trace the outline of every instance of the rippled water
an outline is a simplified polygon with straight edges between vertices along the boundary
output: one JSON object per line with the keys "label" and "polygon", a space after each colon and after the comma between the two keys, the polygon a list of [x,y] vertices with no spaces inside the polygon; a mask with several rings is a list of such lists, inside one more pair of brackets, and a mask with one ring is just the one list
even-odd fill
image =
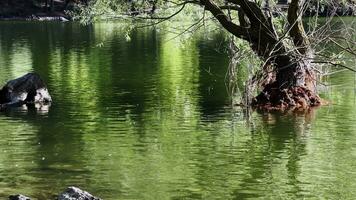
{"label": "rippled water", "polygon": [[201,35],[182,40],[167,31],[156,29],[135,30],[127,36],[127,26],[116,23],[97,23],[91,26],[83,26],[72,23],[0,22],[0,84],[31,71],[39,73],[47,83],[54,101],[50,108],[25,108],[13,109],[0,114],[0,198],[6,198],[9,194],[20,193],[39,199],[49,199],[67,186],[74,185],[81,187],[104,199],[297,199],[354,199],[356,195],[356,120],[355,75],[347,71],[334,75],[327,82],[333,86],[321,95],[334,103],[304,115],[286,115],[254,113],[248,121],[238,109],[231,107],[224,81],[228,61],[226,55],[220,51],[225,38],[218,35]]}

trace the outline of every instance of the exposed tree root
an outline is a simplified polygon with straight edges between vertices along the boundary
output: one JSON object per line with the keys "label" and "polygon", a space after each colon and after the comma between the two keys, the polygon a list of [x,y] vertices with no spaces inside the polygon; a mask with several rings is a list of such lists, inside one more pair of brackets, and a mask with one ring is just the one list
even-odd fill
{"label": "exposed tree root", "polygon": [[279,89],[275,84],[268,84],[264,89],[258,96],[253,99],[252,104],[256,109],[270,111],[277,110],[281,111],[288,110],[293,110],[300,111],[310,109],[310,108],[320,106],[322,102],[321,98],[311,90],[304,87],[296,86],[283,89]]}

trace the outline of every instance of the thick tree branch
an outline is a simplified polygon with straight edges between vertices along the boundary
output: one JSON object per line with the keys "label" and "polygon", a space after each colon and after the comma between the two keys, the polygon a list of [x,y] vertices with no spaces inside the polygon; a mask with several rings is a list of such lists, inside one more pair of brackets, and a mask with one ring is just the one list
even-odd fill
{"label": "thick tree branch", "polygon": [[263,12],[259,5],[255,2],[247,0],[226,0],[231,3],[232,3],[241,7],[241,9],[244,13],[244,15],[240,15],[240,17],[239,18],[243,20],[242,16],[247,16],[250,26],[251,24],[250,34],[251,34],[255,35],[252,37],[257,38],[257,40],[263,39],[261,37],[260,39],[261,32],[263,32],[265,36],[264,36],[263,40],[269,40],[267,41],[271,43],[275,43],[278,41],[278,37],[275,32],[273,26]]}
{"label": "thick tree branch", "polygon": [[235,6],[237,5],[233,6],[235,5],[225,5],[218,7],[223,10],[228,9],[230,10],[241,11],[241,10],[240,6]]}
{"label": "thick tree branch", "polygon": [[269,21],[267,19],[266,17],[265,17],[262,11],[258,5],[254,2],[246,0],[226,0],[229,2],[240,6],[250,20],[251,22],[251,24],[256,24],[256,25],[260,24],[264,24]]}
{"label": "thick tree branch", "polygon": [[250,24],[246,18],[245,12],[242,10],[241,9],[238,13],[238,17],[240,25],[244,27],[249,27],[250,25]]}
{"label": "thick tree branch", "polygon": [[247,29],[236,24],[232,22],[220,8],[219,6],[218,6],[210,0],[200,0],[201,4],[205,6],[205,9],[211,12],[213,16],[217,19],[224,28],[235,36],[239,38],[247,40],[248,38],[248,34]]}
{"label": "thick tree branch", "polygon": [[289,35],[291,36],[296,47],[299,47],[298,50],[301,54],[306,54],[310,45],[309,39],[308,38],[306,34],[302,23],[301,16],[300,1],[298,0],[292,0],[289,6],[288,11],[288,20],[290,27]]}

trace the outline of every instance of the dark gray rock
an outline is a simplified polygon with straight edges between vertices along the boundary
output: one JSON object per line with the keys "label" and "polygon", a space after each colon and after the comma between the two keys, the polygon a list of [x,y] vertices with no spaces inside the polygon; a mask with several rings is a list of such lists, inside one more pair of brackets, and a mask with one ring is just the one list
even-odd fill
{"label": "dark gray rock", "polygon": [[18,106],[16,105],[21,105],[27,103],[48,103],[52,101],[52,99],[44,82],[37,73],[29,73],[17,79],[15,79],[7,82],[5,86],[0,90],[0,101],[1,107],[7,107],[13,105]]}
{"label": "dark gray rock", "polygon": [[18,195],[11,195],[9,196],[9,200],[32,200],[30,198],[20,194],[16,194]]}
{"label": "dark gray rock", "polygon": [[58,200],[101,200],[101,199],[92,195],[91,194],[76,187],[68,187],[65,191],[58,196]]}

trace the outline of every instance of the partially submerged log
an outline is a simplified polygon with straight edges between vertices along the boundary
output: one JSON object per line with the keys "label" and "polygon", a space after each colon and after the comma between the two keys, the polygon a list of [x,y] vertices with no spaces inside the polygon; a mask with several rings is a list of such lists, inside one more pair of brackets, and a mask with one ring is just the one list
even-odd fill
{"label": "partially submerged log", "polygon": [[7,82],[5,86],[0,90],[0,109],[2,109],[13,106],[20,106],[24,104],[38,103],[42,104],[51,103],[52,99],[49,93],[46,85],[39,75],[35,73],[29,73],[21,77]]}

